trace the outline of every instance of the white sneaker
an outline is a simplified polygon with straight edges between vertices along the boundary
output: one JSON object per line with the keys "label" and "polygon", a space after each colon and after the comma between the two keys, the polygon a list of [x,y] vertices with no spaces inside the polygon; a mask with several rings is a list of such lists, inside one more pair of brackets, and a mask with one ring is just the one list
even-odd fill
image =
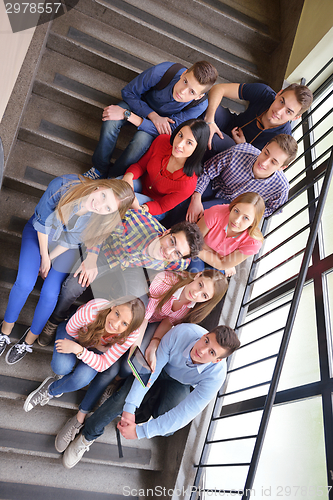
{"label": "white sneaker", "polygon": [[65,468],[69,469],[74,467],[81,459],[86,451],[88,451],[91,445],[95,440],[87,441],[82,434],[79,434],[74,441],[72,441],[66,450],[63,456],[63,464]]}
{"label": "white sneaker", "polygon": [[24,404],[24,411],[28,412],[33,409],[36,405],[40,404],[42,406],[46,405],[53,396],[49,394],[48,389],[51,384],[56,380],[54,377],[47,377],[37,389],[29,394]]}
{"label": "white sneaker", "polygon": [[56,450],[60,453],[64,452],[68,445],[72,442],[83,426],[77,419],[76,415],[69,419],[64,426],[58,433],[55,439],[55,446]]}

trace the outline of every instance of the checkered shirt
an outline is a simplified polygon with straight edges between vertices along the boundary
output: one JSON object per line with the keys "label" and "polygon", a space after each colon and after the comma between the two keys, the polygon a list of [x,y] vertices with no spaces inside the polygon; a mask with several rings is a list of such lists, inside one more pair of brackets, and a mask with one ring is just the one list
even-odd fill
{"label": "checkered shirt", "polygon": [[255,179],[252,168],[260,152],[260,151],[248,143],[244,143],[235,146],[223,152],[216,155],[205,163],[203,174],[199,177],[195,191],[203,194],[209,183],[212,179],[212,188],[216,191],[215,198],[224,198],[230,202],[239,195],[246,192],[256,192],[262,196],[265,201],[266,208],[264,216],[268,216],[288,200],[289,184],[287,179],[283,171],[277,171],[272,175],[266,179]]}

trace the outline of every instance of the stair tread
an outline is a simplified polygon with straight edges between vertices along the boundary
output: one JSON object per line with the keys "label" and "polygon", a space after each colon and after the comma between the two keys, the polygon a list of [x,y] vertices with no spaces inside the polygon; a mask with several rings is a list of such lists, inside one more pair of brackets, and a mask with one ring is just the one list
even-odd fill
{"label": "stair tread", "polygon": [[[270,35],[270,29],[266,24],[244,15],[237,15],[237,10],[228,8],[219,2],[212,2],[211,5],[197,1],[193,2],[193,8],[189,8],[189,4],[172,1],[166,5],[163,1],[143,0],[96,0],[102,5],[144,23],[153,29],[167,32],[187,42],[191,40],[195,43],[195,36],[208,44],[217,45],[226,51],[250,62],[255,62],[253,53],[249,49],[249,45],[243,43],[244,38],[256,39],[257,56],[264,50],[261,41],[265,41],[271,51],[276,45],[276,41]],[[80,8],[83,8],[84,3],[80,2]],[[209,30],[206,29],[209,22]]]}
{"label": "stair tread", "polygon": [[[228,81],[258,81],[259,77],[256,70],[256,64],[223,49],[223,42],[220,48],[193,35],[178,32],[178,37],[158,29],[155,34],[160,41],[161,48],[156,48],[157,40],[152,48],[151,43],[152,32],[156,32],[152,26],[146,34],[147,41],[142,41],[143,37],[141,31],[144,27],[142,22],[137,22],[121,17],[122,21],[117,22],[115,18],[117,13],[113,11],[107,12],[103,9],[103,22],[94,20],[92,22],[90,16],[80,13],[72,14],[73,10],[66,16],[57,19],[52,27],[52,33],[67,40],[72,39],[74,43],[84,45],[87,51],[92,51],[99,56],[116,62],[119,58],[124,59],[123,65],[139,74],[150,66],[164,61],[173,60],[177,63],[179,58],[196,60],[209,59],[216,67],[218,71]],[[130,33],[126,27],[130,20],[137,25]],[[105,24],[106,18],[114,23],[111,30],[109,25]],[[141,33],[139,39],[132,36],[133,31],[138,36],[137,30]],[[225,75],[227,67],[230,73],[230,77]],[[124,26],[121,32],[117,29],[119,25]],[[54,43],[51,48],[59,50]]]}
{"label": "stair tread", "polygon": [[[18,140],[16,144],[15,149],[9,160],[6,170],[4,180],[4,185],[12,189],[18,189],[18,183],[22,184],[19,190],[23,191],[25,184],[27,193],[35,194],[38,199],[41,196],[52,179],[58,176],[74,173],[82,175],[92,164],[85,164],[70,158],[55,153],[24,141]],[[17,181],[14,188],[10,185],[10,180]]]}
{"label": "stair tread", "polygon": [[[127,468],[122,472],[118,466],[98,464],[82,460],[72,469],[68,470],[63,467],[60,455],[56,458],[47,458],[30,455],[24,455],[7,452],[0,454],[0,460],[2,475],[2,485],[11,485],[10,491],[17,492],[18,496],[6,498],[35,498],[39,500],[50,498],[54,500],[71,500],[76,497],[85,500],[117,500],[123,499],[124,484],[128,485],[130,489],[137,488],[139,484],[151,483],[157,471],[144,470],[136,468],[131,469],[130,475]],[[131,500],[137,500],[137,496],[127,496]],[[13,470],[17,471],[13,478]],[[24,488],[19,488],[22,483]],[[99,478],[93,481],[94,477]]]}

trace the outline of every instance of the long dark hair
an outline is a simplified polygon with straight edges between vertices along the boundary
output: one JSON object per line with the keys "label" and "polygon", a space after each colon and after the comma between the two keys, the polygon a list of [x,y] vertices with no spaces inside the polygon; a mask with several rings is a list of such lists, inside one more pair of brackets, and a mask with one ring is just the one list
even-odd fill
{"label": "long dark hair", "polygon": [[194,137],[197,143],[196,149],[193,151],[192,155],[187,158],[184,165],[183,170],[184,174],[191,178],[195,173],[197,176],[201,175],[203,167],[202,166],[202,159],[205,152],[207,148],[210,131],[208,124],[204,120],[194,119],[190,119],[180,124],[173,132],[170,138],[171,145],[173,145],[174,139],[175,137],[182,128],[186,126],[189,126]]}

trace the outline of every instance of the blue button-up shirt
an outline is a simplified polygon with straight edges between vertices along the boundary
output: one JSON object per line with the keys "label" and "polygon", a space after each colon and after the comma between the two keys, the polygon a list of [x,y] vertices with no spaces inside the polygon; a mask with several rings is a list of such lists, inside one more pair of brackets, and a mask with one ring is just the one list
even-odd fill
{"label": "blue button-up shirt", "polygon": [[[142,425],[135,427],[139,439],[144,437],[149,438],[159,435],[165,435],[173,432],[185,426],[197,416],[209,403],[223,384],[226,374],[226,360],[224,359],[216,363],[194,364],[190,357],[190,352],[194,344],[208,331],[200,326],[192,324],[184,323],[173,327],[163,338],[157,351],[156,360],[156,368],[150,379],[151,385],[156,381],[163,368],[169,376],[183,384],[194,387],[193,391],[173,409],[155,419],[150,420]],[[124,411],[134,414],[135,410],[139,407],[148,389],[141,386],[139,382],[135,380],[125,402]]]}
{"label": "blue button-up shirt", "polygon": [[207,100],[191,108],[184,111],[183,110],[190,102],[177,102],[173,97],[173,87],[179,80],[180,76],[186,69],[185,67],[177,72],[169,84],[163,90],[151,90],[160,80],[169,67],[175,63],[169,62],[164,62],[145,70],[122,89],[122,98],[129,106],[134,113],[143,118],[143,123],[137,128],[155,137],[159,135],[155,126],[151,120],[146,117],[153,111],[157,112],[160,116],[171,118],[175,123],[169,123],[172,131],[181,123],[189,119],[199,117],[206,109],[208,104]]}
{"label": "blue button-up shirt", "polygon": [[34,229],[39,232],[45,234],[50,234],[53,229],[52,240],[67,248],[76,248],[82,241],[82,234],[88,223],[92,212],[78,217],[76,214],[80,207],[80,203],[75,207],[69,217],[67,226],[63,225],[60,219],[58,218],[55,210],[62,196],[74,185],[79,183],[79,177],[74,174],[71,174],[58,177],[51,181],[42,197],[36,207],[32,222]]}

